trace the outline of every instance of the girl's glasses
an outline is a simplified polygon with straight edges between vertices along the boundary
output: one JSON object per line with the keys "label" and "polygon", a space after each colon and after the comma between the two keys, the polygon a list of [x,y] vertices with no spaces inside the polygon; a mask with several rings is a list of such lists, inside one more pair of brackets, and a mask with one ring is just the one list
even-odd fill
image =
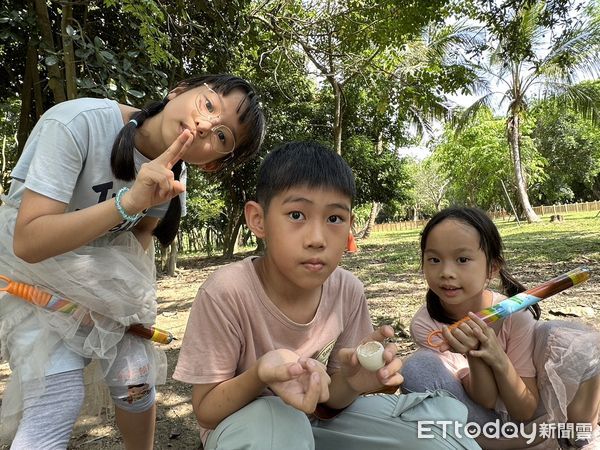
{"label": "girl's glasses", "polygon": [[[204,86],[200,89],[195,102],[196,107],[201,117],[210,121],[220,118],[224,108],[222,98],[205,83]],[[210,140],[212,150],[220,154],[228,155],[232,153],[235,148],[235,139],[233,133],[227,126],[222,125],[218,125],[210,129]]]}

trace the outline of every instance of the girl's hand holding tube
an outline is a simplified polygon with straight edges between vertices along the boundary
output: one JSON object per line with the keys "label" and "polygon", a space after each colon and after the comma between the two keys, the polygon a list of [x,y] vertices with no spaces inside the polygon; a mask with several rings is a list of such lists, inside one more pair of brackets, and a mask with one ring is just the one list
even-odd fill
{"label": "girl's hand holding tube", "polygon": [[185,191],[184,185],[179,181],[174,179],[172,168],[183,156],[193,142],[193,134],[188,130],[184,130],[174,142],[160,156],[149,162],[142,165],[133,185],[130,190],[122,196],[122,205],[126,212],[132,215],[154,206],[162,204]]}
{"label": "girl's hand holding tube", "polygon": [[497,337],[495,331],[473,313],[469,311],[469,316],[471,320],[467,321],[474,335],[480,343],[478,348],[468,352],[469,356],[482,359],[486,364],[496,371],[503,370],[508,358],[506,354],[501,347]]}
{"label": "girl's hand holding tube", "polygon": [[469,319],[460,324],[460,326],[451,330],[446,327],[443,329],[442,334],[449,346],[451,351],[480,359],[493,369],[500,370],[507,358],[498,341],[495,331],[490,327],[474,313],[468,312]]}
{"label": "girl's hand holding tube", "polygon": [[473,320],[466,320],[457,327],[453,328],[446,326],[442,329],[442,335],[447,346],[440,347],[440,351],[450,350],[452,352],[466,355],[472,350],[476,350],[480,347],[480,342],[478,338],[474,333],[473,327],[471,324]]}

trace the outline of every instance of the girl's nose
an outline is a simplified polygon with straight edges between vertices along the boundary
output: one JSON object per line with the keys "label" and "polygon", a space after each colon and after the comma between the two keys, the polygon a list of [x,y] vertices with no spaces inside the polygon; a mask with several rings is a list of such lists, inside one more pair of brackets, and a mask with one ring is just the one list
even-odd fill
{"label": "girl's nose", "polygon": [[442,263],[442,268],[440,274],[443,278],[454,278],[454,272],[452,267],[451,264],[444,263],[443,265]]}
{"label": "girl's nose", "polygon": [[202,127],[198,127],[197,125],[196,130],[196,136],[203,137],[207,135],[207,131]]}
{"label": "girl's nose", "polygon": [[196,130],[199,132],[201,131],[206,132],[210,132],[218,123],[219,118],[210,118],[199,115],[195,119]]}

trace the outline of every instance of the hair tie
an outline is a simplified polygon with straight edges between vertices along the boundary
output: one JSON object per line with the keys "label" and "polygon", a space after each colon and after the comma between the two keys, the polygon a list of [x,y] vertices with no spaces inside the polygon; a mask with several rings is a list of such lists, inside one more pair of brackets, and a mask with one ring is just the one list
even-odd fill
{"label": "hair tie", "polygon": [[133,119],[132,119],[127,123],[133,123],[137,129],[138,126],[138,124],[137,120]]}

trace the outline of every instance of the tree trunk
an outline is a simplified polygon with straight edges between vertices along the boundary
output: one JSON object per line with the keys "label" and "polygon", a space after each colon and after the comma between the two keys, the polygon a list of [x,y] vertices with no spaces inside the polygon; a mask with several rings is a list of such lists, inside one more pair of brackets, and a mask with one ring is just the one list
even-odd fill
{"label": "tree trunk", "polygon": [[167,266],[166,272],[168,276],[173,276],[175,275],[177,259],[178,255],[178,238],[177,235],[172,242],[169,247]]}
{"label": "tree trunk", "polygon": [[27,47],[24,79],[21,94],[21,107],[17,135],[18,152],[17,157],[21,155],[23,149],[29,133],[33,126],[33,115],[32,111],[33,101],[32,92],[34,92],[33,86],[38,81],[36,77],[37,69],[37,48],[31,39]]}
{"label": "tree trunk", "polygon": [[540,220],[531,205],[528,196],[525,174],[522,168],[520,150],[520,144],[519,140],[520,132],[519,114],[513,114],[508,123],[508,136],[514,168],[515,179],[519,198],[521,204],[528,223],[537,222]]}
{"label": "tree trunk", "polygon": [[74,50],[72,37],[67,31],[67,27],[73,23],[73,7],[71,2],[61,2],[62,14],[61,27],[62,43],[64,54],[65,78],[66,91],[68,100],[77,98],[76,71]]}
{"label": "tree trunk", "polygon": [[[4,189],[3,187],[5,182],[7,182],[8,173],[6,169],[6,148],[7,136],[4,134],[3,138],[1,154],[1,164],[0,168],[1,172],[0,171],[1,176],[0,183],[0,195],[4,194]],[[6,119],[7,113],[5,113],[5,121]]]}
{"label": "tree trunk", "polygon": [[335,108],[334,115],[333,132],[334,148],[335,152],[341,155],[342,141],[342,117],[343,113],[342,94],[342,86],[333,76],[327,77],[333,89],[334,93]]}
{"label": "tree trunk", "polygon": [[441,209],[441,205],[445,195],[446,189],[450,182],[447,179],[437,191],[437,195],[435,197],[435,204],[436,212],[439,212]]}
{"label": "tree trunk", "polygon": [[[52,29],[45,0],[34,0],[35,8],[36,12],[37,24],[41,34],[41,48],[47,48],[51,53],[56,53],[52,33]],[[64,91],[63,84],[64,80],[58,63],[50,65],[46,65],[48,72],[48,85],[53,94],[56,104],[66,100],[65,89]]]}
{"label": "tree trunk", "polygon": [[210,227],[206,227],[206,235],[205,233],[206,243],[205,250],[207,254],[208,257],[212,256],[212,251],[213,247],[212,246],[211,229]]}
{"label": "tree trunk", "polygon": [[244,216],[243,211],[237,211],[237,216],[234,221],[228,222],[234,226],[228,225],[226,233],[224,237],[223,256],[229,257],[233,256],[236,243],[239,231],[244,220]]}
{"label": "tree trunk", "polygon": [[363,231],[361,234],[361,238],[369,238],[370,234],[375,223],[376,218],[380,210],[381,205],[377,202],[372,202],[371,206],[371,210],[369,218]]}

